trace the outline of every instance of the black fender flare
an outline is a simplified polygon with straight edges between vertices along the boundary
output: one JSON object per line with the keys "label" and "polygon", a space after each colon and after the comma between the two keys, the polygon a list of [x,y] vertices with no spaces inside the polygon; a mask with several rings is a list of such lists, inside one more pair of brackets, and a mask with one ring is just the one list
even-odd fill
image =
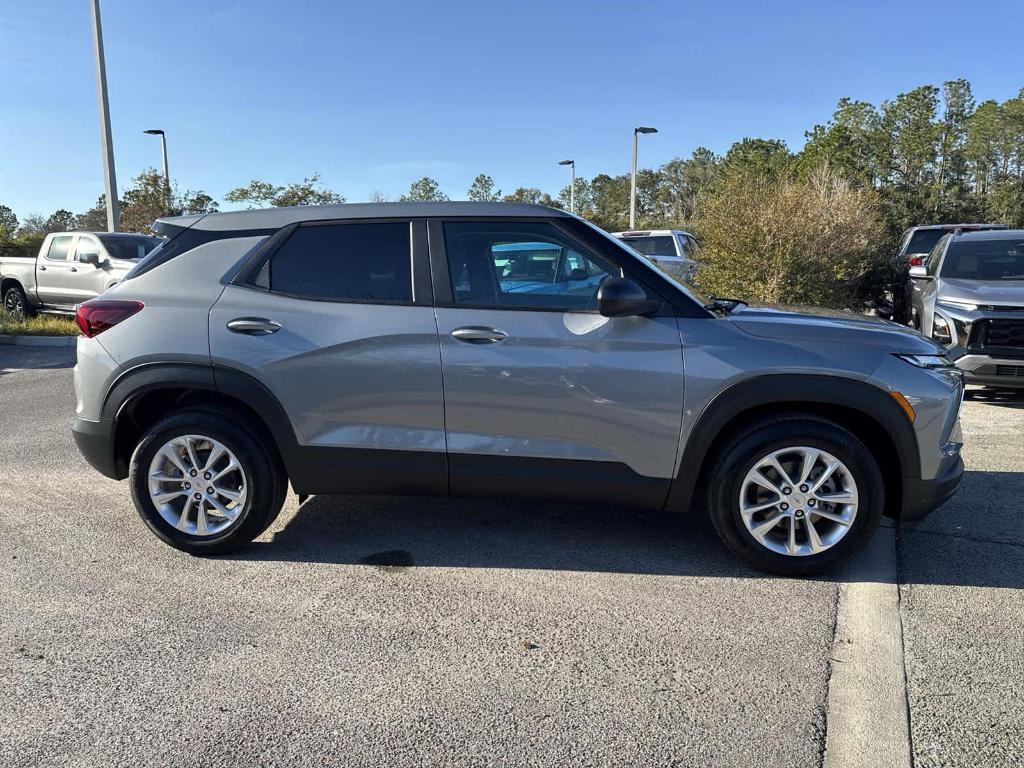
{"label": "black fender flare", "polygon": [[687,511],[700,481],[706,459],[723,430],[735,418],[744,412],[761,406],[776,405],[783,409],[790,407],[795,410],[808,405],[836,407],[863,414],[878,424],[891,439],[899,459],[901,477],[920,478],[920,458],[914,429],[903,410],[886,391],[870,383],[854,379],[808,374],[770,374],[738,382],[721,391],[703,409],[689,433],[676,478],[672,482],[666,507],[674,511]]}

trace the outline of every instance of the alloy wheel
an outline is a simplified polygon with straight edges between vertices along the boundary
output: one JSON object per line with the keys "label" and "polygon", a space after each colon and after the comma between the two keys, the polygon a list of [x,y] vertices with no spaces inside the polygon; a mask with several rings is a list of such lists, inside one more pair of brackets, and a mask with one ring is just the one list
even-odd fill
{"label": "alloy wheel", "polygon": [[859,501],[857,485],[848,467],[832,454],[816,448],[796,446],[773,451],[757,460],[743,479],[738,500],[740,515],[747,530],[758,543],[776,553],[789,556],[805,556],[819,554],[836,545],[850,530],[857,513]]}
{"label": "alloy wheel", "polygon": [[231,450],[217,440],[203,435],[181,435],[170,440],[158,450],[151,461],[148,477],[148,491],[153,505],[166,522],[183,533],[203,537],[222,533],[237,522],[246,502],[248,485],[244,470]]}

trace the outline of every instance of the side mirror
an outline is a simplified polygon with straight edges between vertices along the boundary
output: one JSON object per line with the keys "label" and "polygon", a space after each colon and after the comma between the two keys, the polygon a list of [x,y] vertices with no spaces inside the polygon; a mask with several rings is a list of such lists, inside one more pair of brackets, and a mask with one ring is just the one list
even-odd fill
{"label": "side mirror", "polygon": [[917,265],[919,266],[911,266],[909,270],[909,274],[911,278],[923,279],[927,279],[930,277],[925,266]]}
{"label": "side mirror", "polygon": [[80,263],[86,264],[90,264],[96,267],[100,267],[100,257],[98,253],[94,252],[84,252],[78,254],[78,259]]}
{"label": "side mirror", "polygon": [[659,310],[662,305],[661,301],[649,299],[643,288],[630,279],[613,276],[609,276],[602,281],[597,294],[597,303],[600,314],[606,317],[620,317],[649,315]]}

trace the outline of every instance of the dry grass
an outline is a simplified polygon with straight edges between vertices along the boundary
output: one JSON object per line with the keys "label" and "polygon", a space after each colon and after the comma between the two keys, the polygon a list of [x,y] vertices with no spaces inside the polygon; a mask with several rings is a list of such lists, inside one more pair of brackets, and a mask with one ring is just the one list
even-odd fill
{"label": "dry grass", "polygon": [[68,336],[78,335],[79,329],[72,318],[58,315],[40,315],[25,319],[15,319],[0,310],[0,335]]}

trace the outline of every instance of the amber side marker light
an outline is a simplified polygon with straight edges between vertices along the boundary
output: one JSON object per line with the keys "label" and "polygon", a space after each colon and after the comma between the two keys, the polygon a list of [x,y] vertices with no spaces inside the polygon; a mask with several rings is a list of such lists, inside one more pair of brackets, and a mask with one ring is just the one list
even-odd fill
{"label": "amber side marker light", "polygon": [[903,394],[894,390],[889,392],[890,395],[902,409],[912,423],[916,420],[916,413],[913,407]]}

